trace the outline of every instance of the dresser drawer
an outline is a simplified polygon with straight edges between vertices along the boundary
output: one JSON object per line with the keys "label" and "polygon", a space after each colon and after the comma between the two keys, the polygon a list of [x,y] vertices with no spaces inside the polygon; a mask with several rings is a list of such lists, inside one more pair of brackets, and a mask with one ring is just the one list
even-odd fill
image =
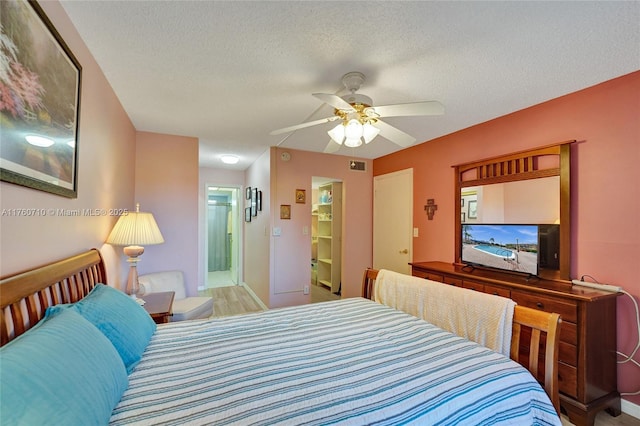
{"label": "dresser drawer", "polygon": [[559,346],[559,361],[571,366],[577,367],[577,347],[568,343],[560,341]]}
{"label": "dresser drawer", "polygon": [[577,323],[577,306],[574,304],[549,297],[535,294],[528,294],[515,291],[512,291],[511,298],[519,305],[548,312],[556,313],[560,314],[563,321],[567,321]]}
{"label": "dresser drawer", "polygon": [[458,287],[462,287],[462,279],[455,278],[448,276],[445,275],[444,277],[444,281],[442,281],[446,284],[453,285]]}
{"label": "dresser drawer", "polygon": [[577,374],[577,368],[567,365],[559,361],[558,368],[558,383],[560,392],[570,396],[576,398],[578,393]]}
{"label": "dresser drawer", "polygon": [[577,325],[573,323],[563,320],[560,326],[560,341],[576,346],[578,345],[577,332]]}
{"label": "dresser drawer", "polygon": [[432,281],[443,282],[444,278],[444,276],[440,274],[437,274],[420,270],[416,269],[412,269],[412,275],[416,277],[432,280]]}
{"label": "dresser drawer", "polygon": [[484,287],[484,292],[489,294],[501,296],[506,298],[510,298],[511,296],[511,291],[508,289],[503,288],[485,284]]}
{"label": "dresser drawer", "polygon": [[481,292],[484,292],[484,284],[472,281],[466,280],[465,279],[462,283],[462,287],[465,288]]}

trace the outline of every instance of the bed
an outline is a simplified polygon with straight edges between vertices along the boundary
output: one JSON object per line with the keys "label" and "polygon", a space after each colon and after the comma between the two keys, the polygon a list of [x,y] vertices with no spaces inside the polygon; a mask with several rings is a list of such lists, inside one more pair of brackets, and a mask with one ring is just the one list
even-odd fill
{"label": "bed", "polygon": [[[102,260],[97,249],[1,281],[0,287],[2,307],[2,425],[44,419],[51,423],[118,424],[314,425],[411,424],[508,424],[561,425],[557,413],[546,392],[524,367],[509,358],[404,313],[362,297],[272,310],[239,316],[156,325],[143,318],[144,310],[124,294],[107,286]],[[123,356],[118,346],[136,344],[143,342],[138,359]],[[135,338],[119,340],[115,329],[120,318],[122,333],[138,333]],[[51,344],[34,346],[38,335],[45,335]],[[63,324],[53,332],[57,318]]]}

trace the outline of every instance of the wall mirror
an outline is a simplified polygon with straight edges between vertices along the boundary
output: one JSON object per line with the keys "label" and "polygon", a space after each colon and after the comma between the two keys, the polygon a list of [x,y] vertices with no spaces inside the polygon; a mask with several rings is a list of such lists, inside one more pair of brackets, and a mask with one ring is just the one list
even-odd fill
{"label": "wall mirror", "polygon": [[[514,252],[515,260],[500,259],[500,263],[511,262],[523,262],[528,255],[534,258],[532,262],[536,263],[533,274],[545,279],[570,280],[570,266],[570,145],[570,141],[556,145],[455,166],[456,178],[456,197],[455,252],[456,264],[470,263],[463,253],[469,245],[484,241],[493,246],[487,248],[494,251],[499,248]],[[530,231],[531,242],[522,236],[507,242],[499,242],[497,231],[504,232],[515,229],[515,225],[523,225],[523,230]],[[492,228],[497,235],[481,239],[477,234]]]}
{"label": "wall mirror", "polygon": [[460,190],[461,222],[472,224],[476,223],[535,224],[560,224],[560,176],[552,176],[543,178],[466,187]]}

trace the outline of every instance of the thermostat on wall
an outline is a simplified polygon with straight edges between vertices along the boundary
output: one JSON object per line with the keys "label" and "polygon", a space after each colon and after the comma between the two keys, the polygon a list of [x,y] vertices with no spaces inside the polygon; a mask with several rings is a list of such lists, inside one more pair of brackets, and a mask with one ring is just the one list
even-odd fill
{"label": "thermostat on wall", "polygon": [[284,161],[289,161],[291,159],[291,155],[290,153],[286,151],[281,153],[281,159]]}

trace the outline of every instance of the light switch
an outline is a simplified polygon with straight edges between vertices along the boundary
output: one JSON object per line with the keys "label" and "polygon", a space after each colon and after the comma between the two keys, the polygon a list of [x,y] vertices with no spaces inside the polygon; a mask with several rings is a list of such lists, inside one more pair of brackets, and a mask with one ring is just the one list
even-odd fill
{"label": "light switch", "polygon": [[416,228],[413,228],[413,237],[418,237],[419,235],[419,230],[416,226]]}
{"label": "light switch", "polygon": [[307,235],[309,234],[309,230],[308,226],[303,226],[303,230],[302,231],[303,235]]}
{"label": "light switch", "polygon": [[279,227],[274,227],[272,232],[273,234],[273,236],[280,236],[281,234],[281,228]]}

